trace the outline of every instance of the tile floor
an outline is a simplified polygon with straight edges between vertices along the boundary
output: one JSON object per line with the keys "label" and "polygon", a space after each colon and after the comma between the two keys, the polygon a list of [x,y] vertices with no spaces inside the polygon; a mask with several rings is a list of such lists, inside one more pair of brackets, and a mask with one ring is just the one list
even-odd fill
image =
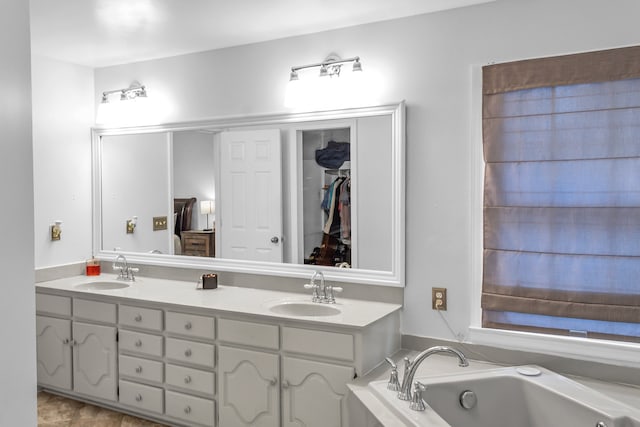
{"label": "tile floor", "polygon": [[38,427],[163,427],[163,425],[82,402],[69,399],[42,391],[40,391],[37,398],[38,406]]}

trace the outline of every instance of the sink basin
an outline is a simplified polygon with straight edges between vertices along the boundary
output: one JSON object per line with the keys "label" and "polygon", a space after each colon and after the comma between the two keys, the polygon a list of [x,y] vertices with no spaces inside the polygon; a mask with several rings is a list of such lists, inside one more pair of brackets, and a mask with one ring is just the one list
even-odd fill
{"label": "sink basin", "polygon": [[341,313],[340,309],[334,306],[317,303],[307,302],[295,302],[290,301],[286,302],[283,302],[272,305],[269,309],[272,313],[293,316],[330,316],[337,315]]}
{"label": "sink basin", "polygon": [[128,283],[120,282],[90,282],[73,286],[77,289],[86,290],[113,290],[126,288],[130,286]]}

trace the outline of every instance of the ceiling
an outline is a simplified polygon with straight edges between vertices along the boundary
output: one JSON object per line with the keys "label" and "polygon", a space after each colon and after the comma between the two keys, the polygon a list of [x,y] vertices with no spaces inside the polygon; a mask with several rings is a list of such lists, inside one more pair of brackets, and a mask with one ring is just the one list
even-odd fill
{"label": "ceiling", "polygon": [[34,54],[91,67],[100,67],[264,41],[444,10],[492,1],[490,0],[217,0],[30,0],[32,49]]}

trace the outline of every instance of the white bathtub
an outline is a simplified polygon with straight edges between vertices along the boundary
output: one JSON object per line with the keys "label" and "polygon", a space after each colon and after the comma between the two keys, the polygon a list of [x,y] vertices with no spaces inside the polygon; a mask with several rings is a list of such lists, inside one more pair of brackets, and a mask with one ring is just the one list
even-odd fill
{"label": "white bathtub", "polygon": [[[368,386],[371,392],[396,418],[397,422],[382,421],[379,425],[477,427],[547,427],[551,426],[574,427],[640,427],[640,408],[634,408],[577,382],[538,366],[510,367],[467,372],[462,368],[453,374],[414,378],[428,386],[423,396],[428,408],[421,412],[410,410],[408,402],[397,399],[395,392],[387,390],[387,381],[373,381]],[[474,392],[478,402],[472,409],[464,409],[460,403],[460,395],[466,391]]]}

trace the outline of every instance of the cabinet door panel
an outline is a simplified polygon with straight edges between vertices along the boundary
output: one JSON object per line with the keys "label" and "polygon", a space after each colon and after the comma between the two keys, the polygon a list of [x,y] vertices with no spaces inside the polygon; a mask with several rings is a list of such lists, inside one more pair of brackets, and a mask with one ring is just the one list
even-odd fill
{"label": "cabinet door panel", "polygon": [[37,377],[39,385],[47,385],[67,390],[72,389],[72,379],[71,348],[69,344],[71,337],[71,321],[66,319],[60,319],[41,316],[36,316],[37,346]]}
{"label": "cabinet door panel", "polygon": [[73,359],[74,391],[92,396],[116,401],[117,374],[116,369],[116,327],[104,326],[73,322],[73,337],[75,342]]}
{"label": "cabinet door panel", "polygon": [[352,367],[341,366],[287,357],[283,357],[283,364],[282,396],[283,402],[283,427],[339,427],[346,426],[346,408],[344,398],[348,391],[346,385],[353,377],[354,371]]}
{"label": "cabinet door panel", "polygon": [[248,426],[263,427],[280,426],[279,410],[280,410],[278,381],[279,376],[278,355],[220,346],[219,351],[219,371],[218,380],[220,425],[225,427]]}

